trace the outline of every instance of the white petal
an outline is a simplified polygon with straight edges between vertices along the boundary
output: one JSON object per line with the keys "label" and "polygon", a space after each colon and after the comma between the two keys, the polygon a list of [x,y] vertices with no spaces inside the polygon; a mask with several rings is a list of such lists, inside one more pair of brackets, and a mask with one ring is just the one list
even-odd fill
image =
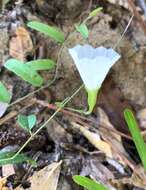
{"label": "white petal", "polygon": [[107,50],[107,56],[110,60],[112,65],[114,65],[116,61],[118,61],[121,56],[115,51],[111,48]]}
{"label": "white petal", "polygon": [[78,58],[80,59],[84,58],[93,59],[95,56],[95,50],[92,46],[88,45],[83,45],[85,46],[80,46],[80,48],[78,52]]}
{"label": "white petal", "polygon": [[69,49],[69,53],[70,53],[74,61],[76,66],[85,85],[87,89],[93,90],[101,87],[102,83],[104,80],[108,72],[113,65],[120,57],[120,55],[112,49],[107,49],[103,47],[93,48],[92,46],[88,45],[80,46],[82,45],[78,45],[73,48]]}
{"label": "white petal", "polygon": [[[95,89],[100,88],[102,83],[106,76],[110,68],[110,67],[109,59],[104,57],[99,57],[97,58],[92,60],[88,59],[83,59],[77,62],[76,65],[82,79],[84,83],[87,88],[87,89],[91,89],[91,90]],[[109,66],[107,66],[108,64]]]}

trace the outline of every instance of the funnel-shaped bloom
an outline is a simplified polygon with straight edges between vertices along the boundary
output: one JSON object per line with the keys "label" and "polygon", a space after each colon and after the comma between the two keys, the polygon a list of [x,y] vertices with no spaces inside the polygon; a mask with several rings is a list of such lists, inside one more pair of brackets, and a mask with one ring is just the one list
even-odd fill
{"label": "funnel-shaped bloom", "polygon": [[88,97],[89,111],[91,113],[95,105],[98,91],[102,84],[106,76],[110,69],[120,57],[120,55],[111,48],[108,48],[108,49],[101,46],[102,47],[95,48],[89,45],[85,45],[81,46],[82,45],[78,45],[74,47],[70,49],[69,48],[69,52],[72,57],[77,68],[83,81],[85,86],[88,93]]}

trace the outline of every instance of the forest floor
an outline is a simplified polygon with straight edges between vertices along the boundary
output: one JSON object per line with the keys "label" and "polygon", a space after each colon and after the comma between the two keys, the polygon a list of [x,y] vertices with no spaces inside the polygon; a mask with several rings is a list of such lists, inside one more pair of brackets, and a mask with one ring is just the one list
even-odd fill
{"label": "forest floor", "polygon": [[[144,133],[146,129],[146,53],[145,44],[146,38],[142,29],[134,19],[124,37],[115,50],[121,55],[121,59],[114,66],[106,78],[100,91],[94,111],[90,116],[85,116],[74,112],[64,107],[51,120],[29,143],[22,152],[34,159],[37,163],[37,167],[34,167],[29,164],[11,164],[2,166],[0,172],[1,177],[0,186],[0,190],[5,188],[9,189],[50,190],[81,190],[82,188],[75,184],[71,177],[75,175],[81,175],[88,176],[104,184],[110,190],[137,190],[146,189],[146,175],[141,165],[140,160],[124,119],[123,111],[126,107],[132,109],[138,121],[139,126]],[[0,27],[0,79],[12,93],[12,104],[7,109],[0,119],[0,150],[19,150],[29,137],[29,133],[19,127],[17,120],[18,113],[26,115],[35,114],[37,118],[37,123],[34,131],[38,129],[57,109],[56,102],[60,102],[69,97],[79,88],[82,82],[78,73],[68,52],[68,48],[72,47],[78,44],[84,44],[89,43],[95,47],[102,46],[113,48],[120,38],[131,16],[131,12],[120,5],[110,4],[107,0],[102,1],[59,0],[30,0],[13,0],[11,1],[1,0]],[[57,64],[57,70],[45,71],[40,71],[46,83],[53,80],[51,84],[39,89],[32,86],[3,67],[6,60],[11,57],[25,61],[37,59],[49,58],[55,60]],[[49,38],[27,27],[27,22],[33,20],[40,21],[47,24],[59,27],[64,33],[66,37],[65,45],[62,46]],[[89,12],[99,6],[103,6],[103,10],[94,18],[89,21],[88,26],[90,31],[88,40],[83,39],[81,35],[75,30],[74,24],[86,18]],[[67,105],[67,107],[86,109],[87,105],[86,91],[83,88]],[[4,110],[0,106],[0,115]]]}

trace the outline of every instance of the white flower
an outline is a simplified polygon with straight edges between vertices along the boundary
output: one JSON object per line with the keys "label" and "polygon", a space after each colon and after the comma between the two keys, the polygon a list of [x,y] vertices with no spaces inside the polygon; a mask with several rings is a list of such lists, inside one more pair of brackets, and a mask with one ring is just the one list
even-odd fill
{"label": "white flower", "polygon": [[86,89],[91,90],[96,90],[100,88],[107,74],[110,69],[120,57],[120,55],[115,51],[111,48],[105,48],[101,46],[102,47],[95,48],[89,45],[85,45],[81,46],[82,45],[78,45],[68,50],[73,59],[76,66],[85,85]]}

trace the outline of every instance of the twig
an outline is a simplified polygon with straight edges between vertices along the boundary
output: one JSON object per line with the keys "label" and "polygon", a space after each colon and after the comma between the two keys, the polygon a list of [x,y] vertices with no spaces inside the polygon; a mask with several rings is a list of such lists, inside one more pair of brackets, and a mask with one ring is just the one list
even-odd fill
{"label": "twig", "polygon": [[113,49],[116,49],[119,44],[122,40],[130,25],[134,17],[134,15],[132,15],[124,31],[121,36],[121,37],[115,45],[114,45]]}
{"label": "twig", "polygon": [[[60,111],[61,112],[66,115],[68,115],[72,117],[74,117],[80,119],[80,120],[78,120],[79,123],[83,125],[87,125],[82,121],[81,120],[82,120],[90,122],[96,124],[94,125],[98,125],[98,122],[92,119],[90,119],[86,117],[80,115],[72,112],[68,110],[62,108]],[[36,104],[37,103],[45,107],[47,107],[52,110],[57,110],[58,108],[56,105],[52,104],[48,104],[48,103],[41,100],[36,100]],[[119,135],[128,139],[132,140],[133,139],[129,136],[125,134],[114,129],[111,129],[110,127],[110,132],[115,133]],[[102,122],[102,126],[101,124],[99,124],[101,127],[109,130],[108,126],[107,128]]]}
{"label": "twig", "polygon": [[13,118],[18,115],[18,114],[22,112],[26,109],[30,107],[35,104],[35,101],[32,101],[32,102],[18,111],[12,111],[2,118],[0,120],[0,126],[9,120]]}
{"label": "twig", "polygon": [[11,111],[11,112],[7,114],[7,115],[0,119],[0,125],[4,124],[6,122],[16,116],[18,113],[17,111]]}

